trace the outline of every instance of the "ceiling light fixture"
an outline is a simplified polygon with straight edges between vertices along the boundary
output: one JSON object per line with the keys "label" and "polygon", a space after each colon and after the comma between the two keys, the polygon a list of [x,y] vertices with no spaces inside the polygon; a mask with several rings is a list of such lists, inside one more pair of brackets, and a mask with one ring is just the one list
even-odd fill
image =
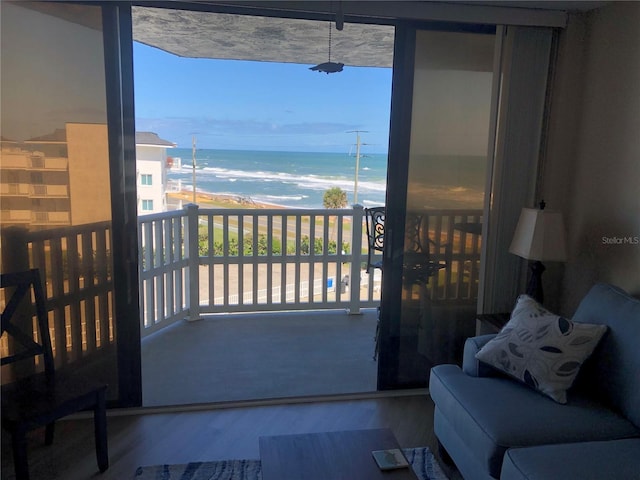
{"label": "ceiling light fixture", "polygon": [[[329,25],[329,37],[328,60],[327,62],[319,64],[309,68],[313,71],[324,72],[328,74],[331,73],[341,72],[343,70],[344,64],[342,63],[331,62],[331,51],[332,29],[332,23],[330,20]],[[338,30],[342,30],[344,25],[344,18],[342,13],[341,4],[340,5],[338,11],[336,14],[336,27]]]}

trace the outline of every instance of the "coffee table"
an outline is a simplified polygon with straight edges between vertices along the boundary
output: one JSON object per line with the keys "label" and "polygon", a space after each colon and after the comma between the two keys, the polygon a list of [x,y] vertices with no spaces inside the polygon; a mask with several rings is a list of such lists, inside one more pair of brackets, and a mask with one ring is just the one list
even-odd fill
{"label": "coffee table", "polygon": [[259,442],[263,480],[370,480],[383,479],[402,480],[417,479],[411,467],[395,470],[381,471],[374,460],[371,451],[400,447],[390,429],[373,429],[362,430],[260,437]]}

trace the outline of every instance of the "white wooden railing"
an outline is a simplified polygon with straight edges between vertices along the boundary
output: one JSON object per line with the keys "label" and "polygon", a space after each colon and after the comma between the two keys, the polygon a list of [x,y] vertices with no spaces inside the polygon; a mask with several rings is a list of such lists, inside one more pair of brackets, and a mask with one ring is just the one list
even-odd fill
{"label": "white wooden railing", "polygon": [[366,258],[363,250],[363,208],[357,205],[352,209],[201,209],[194,205],[187,205],[183,210],[139,217],[142,328],[144,335],[182,318],[194,320],[207,313],[344,308],[356,314],[361,308],[377,306],[379,299],[380,275],[365,275],[362,263]]}
{"label": "white wooden railing", "polygon": [[[379,305],[381,276],[378,270],[369,277],[364,271],[367,249],[362,206],[356,205],[350,209],[201,209],[196,205],[188,205],[182,210],[139,217],[141,328],[144,336],[181,319],[195,320],[208,313],[327,309],[343,308],[357,314],[360,309]],[[445,262],[448,266],[430,281],[429,294],[432,299],[446,301],[473,301],[477,296],[480,254],[480,234],[468,232],[477,230],[481,224],[481,210],[430,210],[420,215],[430,239],[438,246],[446,246],[446,254],[437,247],[434,260]]]}

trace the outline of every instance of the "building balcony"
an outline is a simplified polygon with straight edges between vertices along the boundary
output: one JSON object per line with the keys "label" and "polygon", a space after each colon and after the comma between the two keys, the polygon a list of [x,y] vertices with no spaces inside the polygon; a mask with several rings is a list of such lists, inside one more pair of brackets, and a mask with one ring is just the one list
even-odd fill
{"label": "building balcony", "polygon": [[14,149],[16,150],[3,150],[2,166],[2,170],[17,170],[40,171],[66,171],[68,167],[68,158],[62,157],[46,157],[43,155],[33,155],[29,152],[24,150]]}
{"label": "building balcony", "polygon": [[[30,224],[32,217],[32,210],[3,209],[3,208],[0,213],[0,220],[3,225]],[[6,204],[6,199],[3,203],[5,203],[4,207]]]}
{"label": "building balcony", "polygon": [[31,224],[41,226],[47,225],[49,226],[62,225],[66,225],[70,224],[70,213],[63,211],[30,211],[31,220]]}
{"label": "building balcony", "polygon": [[30,191],[30,184],[26,183],[0,183],[0,194],[4,197],[29,197]]}
{"label": "building balcony", "polygon": [[69,189],[68,185],[61,185],[39,184],[31,184],[29,187],[29,196],[32,198],[69,198]]}
{"label": "building balcony", "polygon": [[63,185],[40,184],[22,183],[2,183],[0,186],[0,194],[4,197],[16,197],[39,198],[69,198],[69,185]]}

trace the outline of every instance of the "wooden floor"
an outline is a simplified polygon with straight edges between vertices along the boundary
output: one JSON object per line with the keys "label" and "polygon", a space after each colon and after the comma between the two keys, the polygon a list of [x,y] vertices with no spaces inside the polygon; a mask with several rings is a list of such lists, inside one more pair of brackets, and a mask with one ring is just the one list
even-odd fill
{"label": "wooden floor", "polygon": [[[402,447],[429,446],[434,453],[436,449],[433,431],[433,403],[426,394],[356,400],[319,401],[304,403],[217,409],[168,413],[140,413],[117,416],[112,411],[108,421],[110,468],[103,475],[97,472],[91,419],[84,419],[59,422],[56,427],[56,437],[52,446],[42,446],[42,432],[34,432],[29,453],[32,480],[62,479],[66,480],[109,479],[132,479],[138,466],[156,464],[231,459],[259,459],[259,436],[271,435],[390,427]],[[2,443],[2,480],[14,479],[10,443],[3,432]],[[462,478],[440,461],[441,465],[452,479]]]}

